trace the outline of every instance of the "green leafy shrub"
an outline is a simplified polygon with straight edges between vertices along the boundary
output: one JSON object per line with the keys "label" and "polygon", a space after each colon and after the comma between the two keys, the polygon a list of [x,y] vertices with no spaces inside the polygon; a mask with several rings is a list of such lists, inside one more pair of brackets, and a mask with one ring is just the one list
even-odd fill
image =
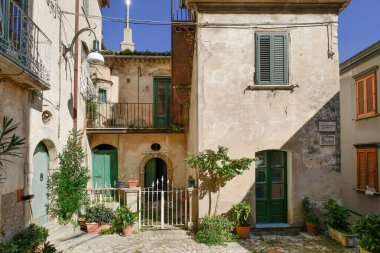
{"label": "green leafy shrub", "polygon": [[196,240],[197,242],[209,245],[222,245],[226,242],[233,240],[235,237],[232,232],[233,225],[231,223],[227,218],[217,215],[211,215],[201,219],[201,220],[196,236]]}
{"label": "green leafy shrub", "polygon": [[230,218],[236,226],[241,226],[245,227],[249,226],[249,218],[251,214],[252,210],[252,208],[249,204],[245,202],[242,202],[238,204],[233,206],[229,212],[229,216]]}
{"label": "green leafy shrub", "polygon": [[114,224],[117,226],[123,227],[127,227],[132,226],[135,224],[138,219],[138,212],[132,212],[131,209],[126,206],[120,206],[116,211],[116,219]]}
{"label": "green leafy shrub", "polygon": [[339,205],[335,200],[331,199],[327,200],[329,201],[324,202],[323,207],[324,205],[324,209],[327,211],[323,216],[323,220],[326,224],[327,225],[337,230],[344,232],[350,232],[349,224],[348,220],[350,216],[350,212],[345,208]]}
{"label": "green leafy shrub", "polygon": [[305,197],[302,201],[302,212],[305,219],[305,222],[308,224],[319,224],[319,219],[316,213],[316,203],[309,201],[311,200],[307,197]]}
{"label": "green leafy shrub", "polygon": [[359,245],[364,249],[371,252],[380,252],[380,215],[370,214],[372,215],[367,215],[362,217],[354,224],[353,228],[353,232],[355,232],[359,237]]}
{"label": "green leafy shrub", "polygon": [[53,173],[48,182],[49,194],[49,200],[48,211],[53,217],[58,218],[58,223],[63,224],[67,224],[70,222],[77,226],[77,222],[73,218],[74,214],[79,216],[81,208],[88,203],[87,194],[85,189],[90,178],[87,167],[83,166],[84,162],[85,154],[80,142],[81,135],[79,131],[71,131],[67,143],[62,152],[58,157],[59,161],[59,169]]}
{"label": "green leafy shrub", "polygon": [[85,218],[87,223],[94,223],[105,224],[109,224],[115,221],[115,216],[112,210],[103,206],[104,205],[96,205],[98,206],[88,207],[86,209],[86,213]]}

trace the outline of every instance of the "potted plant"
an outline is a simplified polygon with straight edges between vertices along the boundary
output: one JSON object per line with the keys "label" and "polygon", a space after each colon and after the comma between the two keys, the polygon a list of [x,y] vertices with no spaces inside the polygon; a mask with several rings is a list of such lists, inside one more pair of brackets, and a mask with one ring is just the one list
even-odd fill
{"label": "potted plant", "polygon": [[356,236],[352,233],[350,229],[350,225],[348,221],[350,215],[349,211],[345,208],[341,206],[334,200],[331,199],[323,203],[324,208],[327,212],[323,216],[324,221],[328,227],[329,236],[333,239],[339,242],[342,246],[349,247],[355,247],[355,240]]}
{"label": "potted plant", "polygon": [[302,201],[302,210],[304,218],[305,218],[306,228],[307,233],[314,236],[318,234],[319,232],[319,219],[316,214],[316,205],[315,203],[310,201],[309,197],[305,197]]}
{"label": "potted plant", "polygon": [[126,187],[124,179],[126,178],[126,174],[122,173],[120,176],[120,179],[119,177],[118,181],[116,185],[116,188],[124,188]]}
{"label": "potted plant", "polygon": [[359,236],[359,245],[361,253],[371,253],[380,252],[380,215],[370,214],[372,215],[367,215],[362,217],[355,223],[353,227],[353,231]]}
{"label": "potted plant", "polygon": [[112,227],[111,223],[115,220],[115,216],[112,210],[103,206],[104,205],[99,205],[95,206],[86,208],[86,213],[85,217],[86,221],[87,232],[92,234],[97,233],[98,233],[102,230],[106,229],[110,229]]}
{"label": "potted plant", "polygon": [[249,219],[252,211],[252,207],[247,203],[246,202],[242,202],[238,204],[233,206],[231,210],[229,211],[229,215],[236,227],[236,233],[240,238],[245,239],[249,238],[251,227],[249,223]]}
{"label": "potted plant", "polygon": [[132,212],[131,209],[126,206],[120,206],[116,211],[116,216],[115,225],[121,227],[123,235],[128,236],[132,234],[133,230],[133,226],[136,222],[138,219],[138,212]]}
{"label": "potted plant", "polygon": [[[138,184],[138,180],[137,179],[130,179],[129,181],[128,179],[128,184],[129,188],[136,188]],[[132,177],[133,178],[133,174]]]}

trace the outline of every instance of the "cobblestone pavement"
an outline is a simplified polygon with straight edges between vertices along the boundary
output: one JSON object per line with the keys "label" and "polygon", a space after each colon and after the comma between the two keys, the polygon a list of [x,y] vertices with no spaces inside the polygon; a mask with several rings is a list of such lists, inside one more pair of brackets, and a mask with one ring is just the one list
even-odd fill
{"label": "cobblestone pavement", "polygon": [[217,246],[209,247],[205,245],[196,243],[193,238],[193,235],[183,230],[173,230],[147,231],[136,233],[128,237],[123,237],[116,235],[91,235],[78,230],[74,230],[70,227],[49,226],[51,236],[47,239],[65,253],[127,253],[227,253],[238,253],[242,252],[263,253],[267,253],[270,249],[275,249],[285,253],[291,252],[298,253],[326,253],[354,253],[359,252],[355,249],[345,249],[334,242],[324,235],[313,237],[303,233],[297,236],[276,236],[272,235],[260,236],[254,236],[253,234],[249,240],[239,240],[228,244],[224,246]]}

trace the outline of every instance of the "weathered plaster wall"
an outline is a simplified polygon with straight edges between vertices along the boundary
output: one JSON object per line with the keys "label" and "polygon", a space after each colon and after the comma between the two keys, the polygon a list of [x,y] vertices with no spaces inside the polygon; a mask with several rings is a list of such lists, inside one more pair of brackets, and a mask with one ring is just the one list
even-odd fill
{"label": "weathered plaster wall", "polygon": [[[289,203],[288,222],[292,225],[301,225],[300,203],[306,193],[312,200],[321,201],[331,198],[339,199],[341,190],[340,175],[339,125],[336,133],[336,146],[319,147],[318,121],[339,121],[339,69],[337,39],[337,25],[333,23],[332,38],[328,37],[327,26],[312,26],[283,28],[284,24],[324,22],[337,22],[337,15],[294,15],[290,14],[268,15],[228,14],[221,15],[199,14],[198,19],[199,23],[222,23],[228,26],[220,27],[197,27],[198,91],[198,103],[192,103],[193,110],[198,107],[198,150],[210,149],[216,149],[219,144],[228,147],[232,157],[254,157],[256,152],[273,149],[288,151],[291,156],[288,171],[292,177],[289,181],[288,192]],[[255,31],[286,31],[289,36],[289,85],[300,85],[293,91],[245,91],[246,87],[253,84],[253,78],[255,70]],[[225,212],[234,204],[246,199],[255,205],[254,191],[255,177],[254,164],[251,169],[227,184],[221,191],[222,199],[219,212]],[[265,28],[234,28],[227,25],[245,24],[262,24],[264,23],[279,24],[282,28],[265,26]],[[206,196],[200,199],[199,215],[203,216],[207,213],[209,197]],[[333,59],[328,58],[329,40],[331,49],[335,53]],[[215,196],[212,196],[212,204],[215,205]]]}
{"label": "weathered plaster wall", "polygon": [[[152,158],[157,157],[167,161],[168,169],[168,176],[170,179],[169,171],[173,171],[172,178],[175,187],[186,187],[187,184],[186,167],[184,160],[186,155],[186,144],[185,135],[181,133],[154,133],[150,134],[94,134],[89,136],[90,144],[92,149],[101,144],[108,144],[118,148],[118,175],[127,174],[126,182],[129,179],[138,179],[141,186],[142,180],[141,175],[144,171],[146,162]],[[152,151],[151,146],[153,143],[157,143],[161,145],[161,150],[157,152]]]}
{"label": "weathered plaster wall", "polygon": [[[380,64],[380,55],[377,54],[341,72],[341,112],[342,134],[342,197],[343,203],[347,208],[360,214],[380,213],[380,198],[377,196],[367,196],[362,192],[358,192],[355,190],[357,187],[357,157],[355,145],[356,144],[380,143],[380,132],[378,131],[380,124],[380,117],[375,117],[356,121],[357,116],[356,103],[356,83],[353,77],[358,74]],[[380,71],[377,69],[377,101],[380,102]],[[380,157],[378,152],[378,164],[380,164]],[[380,172],[377,176],[380,183]]]}

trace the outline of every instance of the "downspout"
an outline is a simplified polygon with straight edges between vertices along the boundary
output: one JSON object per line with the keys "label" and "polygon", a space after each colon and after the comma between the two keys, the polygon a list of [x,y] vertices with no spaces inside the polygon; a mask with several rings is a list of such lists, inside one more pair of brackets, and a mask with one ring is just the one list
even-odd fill
{"label": "downspout", "polygon": [[[74,52],[75,50],[74,57],[74,93],[73,98],[74,102],[73,107],[73,129],[76,131],[78,128],[78,78],[79,80],[78,73],[79,66],[78,57],[79,45],[79,41],[77,38],[75,41],[75,45]],[[80,5],[79,0],[76,0],[75,13],[75,34],[77,34],[79,30],[79,13]]]}

